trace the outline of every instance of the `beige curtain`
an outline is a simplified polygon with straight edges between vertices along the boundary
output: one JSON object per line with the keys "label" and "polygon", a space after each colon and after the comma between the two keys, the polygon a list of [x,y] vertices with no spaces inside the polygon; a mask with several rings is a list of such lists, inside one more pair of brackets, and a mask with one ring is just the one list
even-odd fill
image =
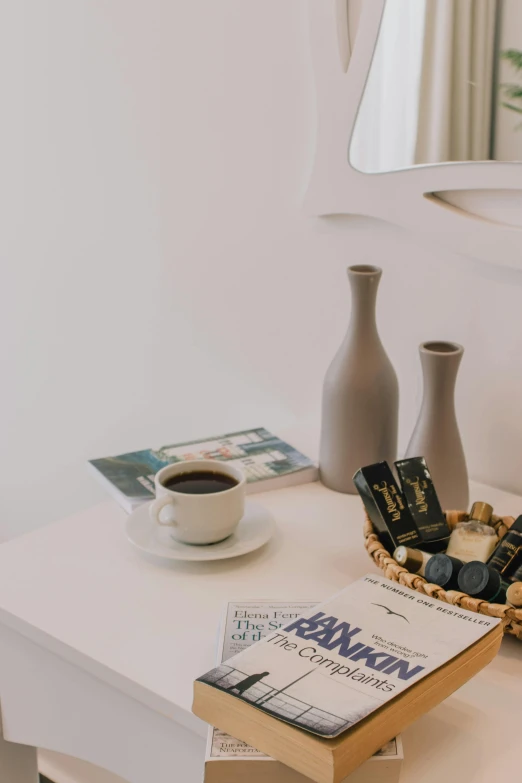
{"label": "beige curtain", "polygon": [[492,126],[492,108],[497,0],[426,0],[426,22],[419,109],[419,118],[415,159],[415,163],[432,163],[448,161],[489,160]]}

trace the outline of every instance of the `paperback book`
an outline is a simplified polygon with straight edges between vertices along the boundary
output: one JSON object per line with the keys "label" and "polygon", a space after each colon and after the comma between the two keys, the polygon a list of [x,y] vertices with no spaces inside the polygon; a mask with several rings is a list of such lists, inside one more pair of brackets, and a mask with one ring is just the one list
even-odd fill
{"label": "paperback book", "polygon": [[502,636],[500,621],[439,602],[377,575],[367,575],[324,603],[296,618],[196,680],[193,709],[199,717],[322,783],[338,782],[418,717],[443,700],[487,664],[497,652]]}
{"label": "paperback book", "polygon": [[200,440],[163,446],[157,449],[149,449],[108,457],[90,460],[89,465],[95,476],[127,512],[131,513],[137,506],[154,499],[154,475],[166,465],[196,459],[213,459],[234,464],[243,471],[247,479],[247,492],[254,493],[315,481],[318,477],[318,470],[313,461],[293,447],[264,428],[256,428]]}
{"label": "paperback book", "polygon": [[[258,750],[214,727],[209,727],[205,763],[205,783],[242,783],[245,779],[252,783],[271,781],[275,783],[307,783],[308,778]],[[314,608],[318,602],[278,602],[261,600],[253,601],[232,602],[227,605],[221,627],[217,658],[218,665],[225,663],[230,658],[246,649],[256,642]],[[393,739],[378,751],[349,778],[350,783],[398,783],[403,757],[401,737]]]}

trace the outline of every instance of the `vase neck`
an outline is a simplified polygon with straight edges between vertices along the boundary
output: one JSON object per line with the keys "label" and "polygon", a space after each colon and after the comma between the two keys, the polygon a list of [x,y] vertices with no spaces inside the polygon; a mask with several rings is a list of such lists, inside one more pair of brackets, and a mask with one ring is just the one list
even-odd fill
{"label": "vase neck", "polygon": [[356,266],[348,268],[347,272],[351,290],[351,311],[348,334],[367,337],[365,339],[378,338],[376,319],[376,302],[378,286],[382,272],[379,268],[371,266]]}
{"label": "vase neck", "polygon": [[462,356],[463,350],[460,345],[448,343],[427,343],[421,346],[420,352],[424,384],[423,405],[432,409],[443,409],[447,412],[455,411],[454,395],[457,375]]}

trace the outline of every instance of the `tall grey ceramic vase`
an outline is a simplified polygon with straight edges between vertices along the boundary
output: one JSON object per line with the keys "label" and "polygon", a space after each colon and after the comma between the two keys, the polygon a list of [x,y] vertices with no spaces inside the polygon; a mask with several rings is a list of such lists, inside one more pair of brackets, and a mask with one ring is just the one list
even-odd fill
{"label": "tall grey ceramic vase", "polygon": [[455,412],[454,393],[457,375],[463,352],[463,347],[455,343],[443,342],[427,342],[419,346],[423,375],[423,398],[420,413],[406,453],[407,457],[424,456],[432,476],[443,510],[466,510],[469,502],[468,476],[465,457]]}
{"label": "tall grey ceramic vase", "polygon": [[377,329],[375,314],[377,292],[382,270],[376,266],[358,265],[347,269],[351,290],[351,315],[347,333],[325,376],[322,403],[322,418],[319,465],[322,482],[331,489],[352,494],[356,492],[352,479],[353,475],[360,467],[383,460],[392,462],[396,459],[399,393],[396,374],[381,342]]}

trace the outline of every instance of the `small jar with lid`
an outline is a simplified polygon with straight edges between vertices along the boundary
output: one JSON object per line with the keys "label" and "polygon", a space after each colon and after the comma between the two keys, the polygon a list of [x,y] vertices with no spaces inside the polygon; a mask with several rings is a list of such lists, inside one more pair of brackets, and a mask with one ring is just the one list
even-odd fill
{"label": "small jar with lid", "polygon": [[498,571],[479,561],[472,561],[465,564],[460,571],[458,577],[458,586],[461,591],[475,598],[494,603],[505,604],[508,584],[503,581]]}
{"label": "small jar with lid", "polygon": [[506,595],[506,603],[507,603],[514,608],[522,608],[522,582],[515,582],[510,585],[507,590]]}
{"label": "small jar with lid", "polygon": [[493,510],[492,506],[483,502],[475,502],[472,507],[468,521],[459,523],[452,532],[446,554],[463,562],[478,561],[486,563],[499,541],[494,528],[490,526]]}
{"label": "small jar with lid", "polygon": [[428,582],[435,584],[447,590],[454,590],[458,589],[458,575],[463,566],[462,561],[442,553],[437,553],[427,562],[425,577]]}
{"label": "small jar with lid", "polygon": [[393,553],[393,557],[397,563],[405,568],[411,573],[423,576],[425,575],[425,568],[432,555],[422,551],[404,546],[398,546]]}

